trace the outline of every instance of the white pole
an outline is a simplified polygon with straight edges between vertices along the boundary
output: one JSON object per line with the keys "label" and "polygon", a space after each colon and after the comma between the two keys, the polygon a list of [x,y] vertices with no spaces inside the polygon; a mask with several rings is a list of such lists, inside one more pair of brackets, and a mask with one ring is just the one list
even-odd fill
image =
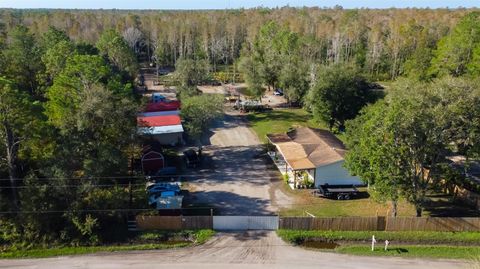
{"label": "white pole", "polygon": [[372,237],[371,251],[374,251],[374,249],[376,241],[374,234]]}

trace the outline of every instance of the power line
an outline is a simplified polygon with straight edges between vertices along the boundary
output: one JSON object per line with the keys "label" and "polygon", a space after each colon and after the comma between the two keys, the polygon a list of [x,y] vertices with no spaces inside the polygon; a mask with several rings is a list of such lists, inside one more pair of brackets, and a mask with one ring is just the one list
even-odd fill
{"label": "power line", "polygon": [[145,186],[145,184],[130,184],[126,183],[128,184],[101,184],[81,185],[59,185],[51,186],[39,185],[19,186],[10,186],[0,187],[0,189],[20,189],[39,188],[45,187],[60,188],[68,188],[89,187],[128,187],[133,186],[131,187],[138,186]]}
{"label": "power line", "polygon": [[140,209],[91,209],[73,210],[75,209],[69,210],[48,210],[26,211],[0,211],[0,214],[42,214],[67,213],[71,212],[75,213],[84,212],[88,213],[89,212],[118,212],[143,211],[147,211],[156,210],[152,208],[142,208]]}
{"label": "power line", "polygon": [[[177,178],[186,177],[196,177],[209,175],[214,173],[204,173],[200,174],[195,174],[187,175],[189,174],[184,175],[180,174],[170,175],[146,176],[141,175],[137,176],[109,176],[101,177],[103,176],[87,177],[48,177],[36,178],[32,178],[32,180],[43,181],[49,181],[70,180],[68,179],[75,180],[84,180],[107,179],[144,179],[148,177],[149,177],[154,180],[154,179],[167,178],[174,178],[179,177]],[[0,181],[24,181],[29,179],[16,178],[14,179],[4,178],[0,178]]]}
{"label": "power line", "polygon": [[[134,209],[122,208],[117,208],[113,209],[81,209],[75,210],[77,209],[65,210],[37,210],[33,211],[31,210],[21,211],[23,210],[15,211],[0,211],[0,214],[45,214],[66,213],[72,212],[77,213],[82,212],[86,213],[91,212],[129,212],[134,211],[132,212],[141,211],[157,211],[157,209],[153,208],[138,208]],[[216,209],[218,208],[210,207],[197,207],[193,208],[182,208],[177,210],[190,210],[211,209]]]}

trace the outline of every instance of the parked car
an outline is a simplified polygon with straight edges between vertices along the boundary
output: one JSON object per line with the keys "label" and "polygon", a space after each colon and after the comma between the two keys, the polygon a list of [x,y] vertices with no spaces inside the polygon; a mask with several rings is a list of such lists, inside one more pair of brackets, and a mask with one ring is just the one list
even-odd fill
{"label": "parked car", "polygon": [[284,94],[283,90],[281,89],[276,89],[273,94],[276,96],[283,96]]}

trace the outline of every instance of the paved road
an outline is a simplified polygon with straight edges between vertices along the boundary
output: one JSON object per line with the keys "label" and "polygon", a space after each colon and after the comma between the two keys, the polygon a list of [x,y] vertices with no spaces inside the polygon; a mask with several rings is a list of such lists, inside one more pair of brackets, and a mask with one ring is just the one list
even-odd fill
{"label": "paved road", "polygon": [[249,128],[243,116],[233,112],[228,112],[223,119],[212,128],[203,151],[204,159],[204,169],[194,172],[200,176],[189,183],[193,189],[192,193],[193,203],[216,205],[219,210],[218,214],[227,215],[270,215],[278,209],[272,203],[276,194],[273,190],[274,182],[279,181],[279,175],[277,171],[269,166],[263,154],[261,144],[255,133]]}
{"label": "paved road", "polygon": [[201,246],[182,249],[134,252],[104,253],[100,254],[40,259],[6,260],[0,260],[0,268],[19,269],[39,269],[82,268],[94,269],[98,268],[133,269],[156,268],[187,268],[191,269],[198,268],[206,269],[225,268],[259,268],[263,269],[278,268],[332,268],[347,269],[351,268],[366,269],[413,269],[417,268],[440,269],[468,268],[466,264],[458,261],[444,260],[429,260],[394,258],[360,257],[306,250],[288,245],[278,238],[274,232],[243,232],[241,233],[219,233],[212,240]]}

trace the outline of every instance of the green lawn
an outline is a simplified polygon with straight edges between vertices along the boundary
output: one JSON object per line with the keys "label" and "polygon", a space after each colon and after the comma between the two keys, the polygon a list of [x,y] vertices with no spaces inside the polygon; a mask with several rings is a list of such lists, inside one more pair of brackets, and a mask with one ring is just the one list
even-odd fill
{"label": "green lawn", "polygon": [[[307,241],[333,242],[340,245],[333,250],[327,250],[339,253],[357,255],[382,256],[417,257],[440,258],[465,259],[472,259],[480,256],[480,232],[424,232],[420,231],[406,232],[355,231],[311,231],[289,230],[278,230],[277,233],[284,241],[297,245],[302,245]],[[378,242],[374,251],[372,252],[370,242],[372,234],[375,236]],[[384,252],[383,243],[386,239],[390,241],[389,250]]]}
{"label": "green lawn", "polygon": [[185,247],[190,245],[193,243],[185,243],[169,244],[160,243],[156,244],[149,244],[129,245],[107,246],[92,246],[70,247],[46,248],[47,249],[40,248],[36,249],[20,250],[12,250],[0,252],[0,259],[11,258],[41,258],[57,256],[72,255],[90,254],[98,252],[108,252],[125,251],[144,250],[163,249],[181,247]]}
{"label": "green lawn", "polygon": [[300,244],[305,241],[312,240],[316,240],[328,242],[345,241],[350,241],[369,242],[373,234],[379,242],[383,240],[388,240],[392,242],[400,242],[412,244],[420,243],[430,245],[439,244],[462,245],[473,245],[480,246],[480,232],[440,232],[418,231],[335,231],[293,230],[284,230],[282,229],[277,231],[277,234],[285,241],[295,244]]}
{"label": "green lawn", "polygon": [[[177,232],[165,231],[153,231],[140,233],[130,244],[95,246],[63,246],[48,248],[18,249],[13,249],[2,251],[0,253],[0,259],[19,258],[43,258],[56,256],[90,254],[100,252],[132,251],[141,250],[145,250],[164,249],[186,247],[188,246],[202,244],[211,238],[214,234],[214,230],[199,230],[195,231],[181,231]],[[167,235],[174,239],[170,241],[161,241]],[[183,237],[188,237],[194,240],[179,240]]]}
{"label": "green lawn", "polygon": [[[295,206],[291,207],[285,206],[278,211],[281,216],[306,216],[306,212],[314,215],[318,217],[355,216],[383,216],[391,214],[391,203],[378,203],[371,198],[366,191],[366,188],[358,188],[362,192],[360,198],[349,200],[339,200],[322,198],[313,196],[308,189],[301,189],[293,190],[284,183],[280,187],[283,192],[294,199]],[[412,205],[405,201],[400,201],[398,205],[398,216],[415,216],[415,211]]]}
{"label": "green lawn", "polygon": [[480,247],[460,246],[432,246],[428,245],[422,246],[416,245],[412,246],[408,245],[392,246],[388,251],[384,251],[383,246],[378,247],[372,253],[370,246],[364,245],[350,245],[346,246],[341,246],[335,249],[336,252],[346,254],[368,256],[387,256],[410,257],[435,258],[464,259],[474,260],[480,256]]}
{"label": "green lawn", "polygon": [[314,128],[321,128],[326,129],[325,125],[314,120],[311,114],[302,109],[275,109],[275,110],[259,113],[251,113],[246,116],[250,124],[250,127],[254,130],[261,141],[266,142],[266,133],[284,133],[290,129],[288,128],[303,126],[308,126]]}

